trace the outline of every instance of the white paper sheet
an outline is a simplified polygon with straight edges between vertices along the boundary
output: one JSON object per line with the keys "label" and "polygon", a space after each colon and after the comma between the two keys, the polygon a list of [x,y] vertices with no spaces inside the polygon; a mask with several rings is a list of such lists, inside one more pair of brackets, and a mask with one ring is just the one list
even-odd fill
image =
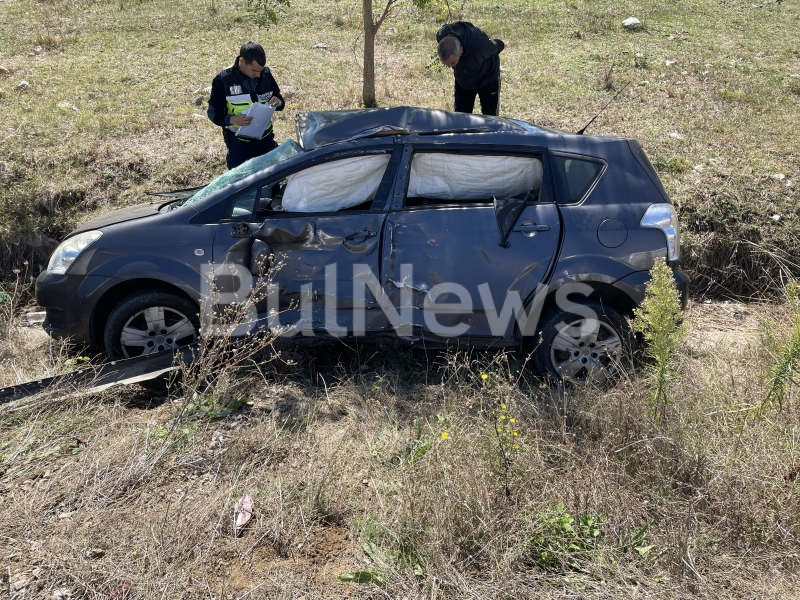
{"label": "white paper sheet", "polygon": [[253,118],[249,125],[240,127],[236,135],[256,139],[261,139],[276,109],[268,104],[253,103],[245,114]]}

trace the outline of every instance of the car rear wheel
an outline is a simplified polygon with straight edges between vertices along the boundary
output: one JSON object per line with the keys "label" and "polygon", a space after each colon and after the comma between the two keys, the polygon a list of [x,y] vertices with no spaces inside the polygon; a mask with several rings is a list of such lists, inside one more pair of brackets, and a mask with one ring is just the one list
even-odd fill
{"label": "car rear wheel", "polygon": [[155,290],[142,290],[131,295],[123,300],[111,311],[104,330],[104,344],[107,355],[113,360],[143,356],[185,346],[197,340],[199,330],[198,309],[193,303],[172,293]]}
{"label": "car rear wheel", "polygon": [[555,379],[583,385],[599,385],[616,378],[631,365],[631,353],[634,348],[635,339],[625,318],[613,308],[592,302],[581,304],[581,315],[558,309],[544,316],[540,330],[541,338],[533,353],[532,362],[538,371]]}

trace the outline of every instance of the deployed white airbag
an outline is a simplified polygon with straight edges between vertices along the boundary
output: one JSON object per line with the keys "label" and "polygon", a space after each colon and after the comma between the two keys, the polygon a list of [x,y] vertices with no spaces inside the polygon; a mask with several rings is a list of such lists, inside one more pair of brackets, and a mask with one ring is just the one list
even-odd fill
{"label": "deployed white airbag", "polygon": [[373,200],[390,158],[390,154],[382,154],[347,158],[314,166],[289,176],[282,201],[283,210],[291,212],[332,212],[364,203]]}
{"label": "deployed white airbag", "polygon": [[538,188],[541,184],[543,171],[541,161],[532,157],[460,155],[441,153],[419,153],[413,158],[407,196],[410,197],[462,200],[472,200],[496,198],[507,198],[527,193],[533,188]]}

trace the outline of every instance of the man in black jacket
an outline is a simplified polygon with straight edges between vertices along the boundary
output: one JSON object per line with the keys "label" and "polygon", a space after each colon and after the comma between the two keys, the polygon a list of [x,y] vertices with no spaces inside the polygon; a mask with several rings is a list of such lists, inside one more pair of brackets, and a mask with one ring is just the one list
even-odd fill
{"label": "man in black jacket", "polygon": [[438,46],[437,54],[442,63],[454,70],[455,86],[455,111],[460,112],[473,113],[476,94],[480,99],[482,113],[486,115],[499,115],[500,79],[500,69],[499,54],[504,48],[504,42],[498,39],[490,40],[485,33],[470,23],[460,21],[442,26],[436,35]]}
{"label": "man in black jacket", "polygon": [[266,65],[266,56],[262,46],[249,40],[241,47],[240,52],[233,66],[220,72],[213,80],[207,115],[213,123],[223,128],[223,136],[228,149],[226,160],[229,169],[236,167],[250,159],[264,154],[277,147],[274,137],[272,123],[268,125],[262,136],[259,140],[237,136],[239,127],[249,125],[252,118],[244,114],[255,102],[268,104],[278,110],[283,110],[285,104],[279,88],[269,69]]}

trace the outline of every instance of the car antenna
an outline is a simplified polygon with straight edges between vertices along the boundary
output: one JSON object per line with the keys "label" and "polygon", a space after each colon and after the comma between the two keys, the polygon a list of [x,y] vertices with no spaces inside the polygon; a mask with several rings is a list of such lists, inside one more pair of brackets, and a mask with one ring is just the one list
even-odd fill
{"label": "car antenna", "polygon": [[577,135],[583,135],[585,131],[600,114],[613,103],[620,94],[630,85],[630,80],[621,90],[604,106],[583,128],[576,132]]}

